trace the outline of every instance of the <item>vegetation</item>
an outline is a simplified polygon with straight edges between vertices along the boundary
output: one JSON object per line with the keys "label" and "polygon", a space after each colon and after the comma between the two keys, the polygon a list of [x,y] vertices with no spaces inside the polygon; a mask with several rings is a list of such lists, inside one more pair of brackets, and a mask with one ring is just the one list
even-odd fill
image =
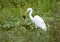
{"label": "vegetation", "polygon": [[[60,0],[0,0],[0,42],[60,42]],[[47,31],[46,32],[41,30],[42,29],[36,29],[34,23],[32,23],[29,17],[29,14],[26,13],[27,8],[29,8],[29,7],[33,8],[34,11],[32,15],[34,16],[37,15],[41,16],[44,20],[47,26]]]}

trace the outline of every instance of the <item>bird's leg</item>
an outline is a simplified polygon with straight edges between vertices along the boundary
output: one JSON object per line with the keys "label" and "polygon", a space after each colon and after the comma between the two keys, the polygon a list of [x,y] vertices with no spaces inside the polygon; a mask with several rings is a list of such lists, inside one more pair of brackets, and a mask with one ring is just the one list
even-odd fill
{"label": "bird's leg", "polygon": [[35,34],[36,37],[37,35],[37,26],[35,24],[36,29]]}
{"label": "bird's leg", "polygon": [[36,34],[37,32],[37,26],[35,24],[36,30]]}

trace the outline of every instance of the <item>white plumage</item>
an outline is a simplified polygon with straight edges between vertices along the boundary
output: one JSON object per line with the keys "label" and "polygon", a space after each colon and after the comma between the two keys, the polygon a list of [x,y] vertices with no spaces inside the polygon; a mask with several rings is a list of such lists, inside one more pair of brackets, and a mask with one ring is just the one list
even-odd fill
{"label": "white plumage", "polygon": [[32,22],[34,22],[36,26],[36,29],[38,27],[45,31],[47,30],[46,24],[45,24],[43,19],[39,16],[37,15],[33,17],[32,16],[32,12],[33,12],[32,8],[28,8],[27,11],[28,13],[29,11],[30,20],[31,18]]}

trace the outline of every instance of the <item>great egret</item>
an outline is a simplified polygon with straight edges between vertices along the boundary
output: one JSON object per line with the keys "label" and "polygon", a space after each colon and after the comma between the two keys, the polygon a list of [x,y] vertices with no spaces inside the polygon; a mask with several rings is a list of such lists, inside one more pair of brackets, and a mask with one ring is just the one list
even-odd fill
{"label": "great egret", "polygon": [[32,12],[33,12],[32,8],[28,8],[27,11],[28,13],[29,11],[29,16],[33,23],[34,21],[36,28],[38,27],[45,31],[47,30],[46,24],[45,24],[43,19],[39,16],[37,15],[33,17],[32,16]]}

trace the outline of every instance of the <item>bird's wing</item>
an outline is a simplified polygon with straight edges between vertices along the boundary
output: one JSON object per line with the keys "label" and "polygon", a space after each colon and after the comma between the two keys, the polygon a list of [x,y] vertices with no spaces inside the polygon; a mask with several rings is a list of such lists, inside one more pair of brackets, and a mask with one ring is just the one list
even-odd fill
{"label": "bird's wing", "polygon": [[44,21],[40,16],[36,15],[33,20],[33,21],[40,22],[44,22]]}
{"label": "bird's wing", "polygon": [[37,26],[46,31],[46,24],[45,24],[43,19],[41,17],[37,16],[36,15],[33,19],[34,22],[36,26]]}

